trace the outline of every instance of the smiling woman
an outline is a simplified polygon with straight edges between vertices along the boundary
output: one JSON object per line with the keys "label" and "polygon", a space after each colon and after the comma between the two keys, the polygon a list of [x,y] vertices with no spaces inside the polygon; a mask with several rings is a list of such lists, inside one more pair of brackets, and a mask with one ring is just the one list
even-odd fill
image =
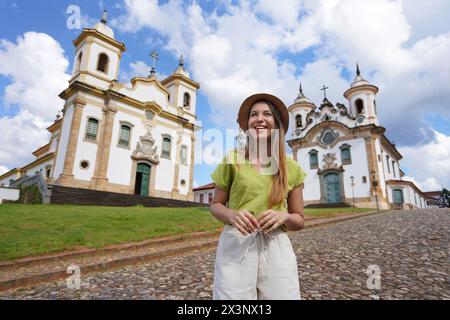
{"label": "smiling woman", "polygon": [[[286,159],[283,140],[289,125],[288,111],[282,101],[276,97],[268,94],[257,94],[249,97],[242,103],[237,120],[242,130],[255,132],[249,135],[249,142],[244,151],[244,162],[236,161],[239,152],[231,152],[216,169],[211,176],[216,185],[215,195],[211,205],[211,212],[219,220],[226,224],[219,241],[216,258],[214,281],[214,299],[300,299],[299,283],[296,258],[286,230],[301,230],[304,224],[302,193],[302,185],[305,173],[291,158]],[[262,168],[264,150],[261,146],[264,142],[270,145],[267,155],[271,162],[271,171]],[[273,139],[273,130],[279,135],[278,139]]]}

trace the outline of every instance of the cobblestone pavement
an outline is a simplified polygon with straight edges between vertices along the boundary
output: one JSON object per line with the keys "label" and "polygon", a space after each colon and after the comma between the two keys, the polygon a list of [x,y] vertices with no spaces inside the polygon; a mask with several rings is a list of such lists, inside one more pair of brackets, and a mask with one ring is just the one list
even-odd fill
{"label": "cobblestone pavement", "polygon": [[[428,209],[426,210],[400,211],[391,212],[360,218],[322,227],[289,234],[298,258],[302,299],[450,299],[449,251],[450,217],[450,209]],[[215,249],[206,249],[154,262],[104,272],[85,275],[81,274],[81,289],[68,289],[65,280],[21,289],[0,292],[0,299],[211,299],[214,267]],[[379,278],[375,272],[379,270]]]}

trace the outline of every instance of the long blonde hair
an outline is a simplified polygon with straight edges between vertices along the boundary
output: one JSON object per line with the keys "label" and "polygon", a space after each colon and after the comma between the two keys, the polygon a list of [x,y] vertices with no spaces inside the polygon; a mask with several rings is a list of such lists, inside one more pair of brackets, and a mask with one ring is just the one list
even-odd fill
{"label": "long blonde hair", "polygon": [[[276,174],[272,175],[272,186],[268,204],[269,209],[278,204],[282,203],[285,199],[288,186],[287,168],[286,161],[286,155],[284,142],[285,140],[285,129],[283,126],[280,115],[278,111],[273,105],[270,101],[265,100],[261,100],[254,103],[252,107],[256,104],[262,102],[267,104],[270,108],[274,117],[276,126],[279,131],[279,140],[278,157],[273,157],[272,154],[272,159],[278,160],[277,167],[278,165],[278,170]],[[245,157],[248,158],[249,154],[248,142],[245,147]],[[270,147],[272,151],[272,146],[270,146]]]}

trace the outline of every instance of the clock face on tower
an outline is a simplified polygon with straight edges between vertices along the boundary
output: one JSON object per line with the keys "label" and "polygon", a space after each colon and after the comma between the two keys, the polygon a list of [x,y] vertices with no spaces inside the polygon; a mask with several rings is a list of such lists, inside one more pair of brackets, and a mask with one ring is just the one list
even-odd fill
{"label": "clock face on tower", "polygon": [[364,121],[365,117],[363,115],[359,115],[356,119],[356,123],[359,124],[360,124]]}

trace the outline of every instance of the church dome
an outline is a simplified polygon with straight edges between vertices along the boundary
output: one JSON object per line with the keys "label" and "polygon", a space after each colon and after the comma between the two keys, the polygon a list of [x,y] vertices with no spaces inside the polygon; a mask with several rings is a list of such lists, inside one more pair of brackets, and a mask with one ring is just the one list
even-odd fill
{"label": "church dome", "polygon": [[107,12],[105,9],[102,16],[101,22],[97,23],[94,27],[94,29],[103,34],[109,37],[114,39],[114,33],[112,29],[107,25]]}
{"label": "church dome", "polygon": [[114,39],[114,33],[112,29],[108,26],[105,24],[101,22],[100,22],[95,25],[94,29],[103,34],[109,37]]}
{"label": "church dome", "polygon": [[299,93],[297,97],[294,101],[294,104],[301,103],[311,103],[311,101],[304,95],[301,84],[300,83]]}
{"label": "church dome", "polygon": [[369,82],[367,80],[363,79],[360,73],[359,66],[360,65],[357,65],[357,69],[356,76],[354,79],[353,83],[351,84],[351,88],[353,88],[358,86],[369,85]]}

